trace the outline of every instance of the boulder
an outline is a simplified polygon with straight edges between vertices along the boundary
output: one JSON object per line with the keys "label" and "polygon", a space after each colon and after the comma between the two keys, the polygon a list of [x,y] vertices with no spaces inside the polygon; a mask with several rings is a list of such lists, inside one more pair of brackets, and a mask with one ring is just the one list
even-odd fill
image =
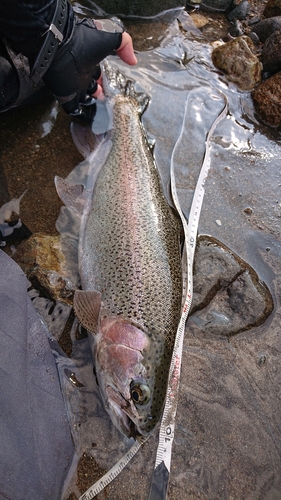
{"label": "boulder", "polygon": [[250,38],[246,36],[241,36],[214,49],[212,53],[212,61],[215,66],[226,74],[228,80],[233,82],[242,90],[252,90],[261,80],[261,74],[262,66],[258,59],[253,52],[254,48],[254,44]]}
{"label": "boulder", "polygon": [[279,72],[274,75],[263,82],[252,92],[252,96],[255,108],[260,118],[264,123],[273,127],[277,127],[281,125],[281,72]]}
{"label": "boulder", "polygon": [[262,20],[253,26],[252,31],[258,35],[260,42],[264,43],[268,37],[269,38],[275,31],[277,31],[281,29],[281,16],[278,16],[269,18]]}
{"label": "boulder", "polygon": [[281,0],[268,0],[264,10],[264,16],[267,18],[281,15]]}
{"label": "boulder", "polygon": [[262,52],[262,57],[263,69],[271,73],[275,73],[281,70],[281,29],[273,33],[265,42]]}

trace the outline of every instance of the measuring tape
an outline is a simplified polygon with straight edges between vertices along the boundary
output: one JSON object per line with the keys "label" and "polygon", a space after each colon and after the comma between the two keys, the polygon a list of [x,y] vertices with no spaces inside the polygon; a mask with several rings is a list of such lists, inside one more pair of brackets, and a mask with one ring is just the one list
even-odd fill
{"label": "measuring tape", "polygon": [[[182,353],[185,325],[192,301],[193,289],[193,264],[199,220],[205,191],[204,186],[210,166],[210,139],[217,125],[227,114],[227,98],[222,94],[224,101],[224,107],[213,123],[208,133],[206,140],[205,154],[201,170],[194,193],[188,223],[181,209],[177,194],[174,167],[174,156],[178,145],[182,139],[189,99],[186,100],[182,130],[176,142],[171,159],[171,191],[174,204],[182,222],[185,239],[185,244],[183,257],[186,267],[183,279],[184,298],[182,312],[176,335],[169,373],[166,399],[159,434],[159,439],[153,476],[148,500],[165,500],[168,486],[174,434],[180,376]],[[91,500],[109,484],[112,480],[116,478],[137,452],[142,445],[148,438],[142,438],[135,442],[125,455],[99,480],[82,495],[78,500]]]}
{"label": "measuring tape", "polygon": [[182,129],[173,151],[171,161],[171,191],[174,204],[182,222],[185,238],[185,257],[187,266],[186,287],[186,294],[183,306],[182,313],[177,332],[175,342],[169,373],[167,394],[159,434],[159,440],[155,464],[149,497],[149,500],[165,500],[168,486],[175,425],[175,421],[177,406],[177,399],[179,387],[182,353],[185,325],[192,301],[193,291],[193,264],[196,242],[198,226],[204,195],[204,186],[210,166],[210,139],[217,125],[227,114],[227,98],[222,94],[224,101],[224,107],[213,123],[208,133],[206,140],[205,155],[200,173],[194,193],[188,221],[188,225],[180,206],[177,194],[174,170],[174,154],[178,144],[181,141],[184,130],[184,126],[187,109],[188,99],[186,102]]}
{"label": "measuring tape", "polygon": [[78,500],[91,500],[116,478],[125,467],[130,461],[137,452],[142,445],[148,438],[140,438],[140,440],[135,442],[125,455],[115,464],[113,468],[108,471],[104,476],[88,489]]}

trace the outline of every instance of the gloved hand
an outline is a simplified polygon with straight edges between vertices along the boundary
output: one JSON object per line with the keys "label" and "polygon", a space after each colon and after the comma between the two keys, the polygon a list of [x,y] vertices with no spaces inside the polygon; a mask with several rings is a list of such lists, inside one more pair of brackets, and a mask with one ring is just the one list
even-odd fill
{"label": "gloved hand", "polygon": [[92,123],[96,108],[93,94],[97,95],[102,91],[99,85],[101,74],[99,64],[105,57],[116,51],[123,60],[129,64],[136,64],[131,38],[124,30],[123,26],[117,18],[94,21],[90,19],[74,20],[74,26],[70,37],[58,51],[50,67],[44,75],[43,80],[68,114]]}

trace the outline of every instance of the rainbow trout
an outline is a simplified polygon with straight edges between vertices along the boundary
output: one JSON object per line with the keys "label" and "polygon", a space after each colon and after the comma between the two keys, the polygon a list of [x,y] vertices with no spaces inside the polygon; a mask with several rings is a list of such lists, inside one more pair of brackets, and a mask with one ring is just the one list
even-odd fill
{"label": "rainbow trout", "polygon": [[[182,280],[180,242],[181,226],[178,218],[168,204],[163,192],[159,175],[141,125],[138,107],[143,95],[134,94],[132,87],[125,87],[122,75],[106,65],[104,71],[104,85],[107,95],[115,91],[107,100],[112,109],[112,126],[98,152],[98,159],[102,158],[103,148],[107,149],[107,156],[101,167],[94,184],[91,198],[83,214],[79,247],[79,268],[82,289],[75,292],[74,309],[79,321],[90,332],[96,375],[104,404],[113,422],[120,431],[128,436],[148,435],[160,417],[166,393],[169,366],[181,310]],[[90,162],[96,162],[94,153]]]}

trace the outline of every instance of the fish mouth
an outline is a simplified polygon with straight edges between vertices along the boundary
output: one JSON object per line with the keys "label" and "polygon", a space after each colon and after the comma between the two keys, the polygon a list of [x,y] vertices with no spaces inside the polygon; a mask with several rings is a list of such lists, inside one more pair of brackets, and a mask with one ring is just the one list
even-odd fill
{"label": "fish mouth", "polygon": [[121,422],[123,433],[125,433],[126,434],[128,438],[132,438],[136,439],[141,436],[135,424],[126,412],[122,409],[121,410]]}
{"label": "fish mouth", "polygon": [[107,398],[107,402],[106,407],[115,426],[119,429],[121,433],[125,434],[129,438],[139,439],[142,435],[133,419],[137,417],[136,411],[133,411],[132,403],[124,398],[119,391],[112,387],[111,385],[107,385],[106,390]]}

